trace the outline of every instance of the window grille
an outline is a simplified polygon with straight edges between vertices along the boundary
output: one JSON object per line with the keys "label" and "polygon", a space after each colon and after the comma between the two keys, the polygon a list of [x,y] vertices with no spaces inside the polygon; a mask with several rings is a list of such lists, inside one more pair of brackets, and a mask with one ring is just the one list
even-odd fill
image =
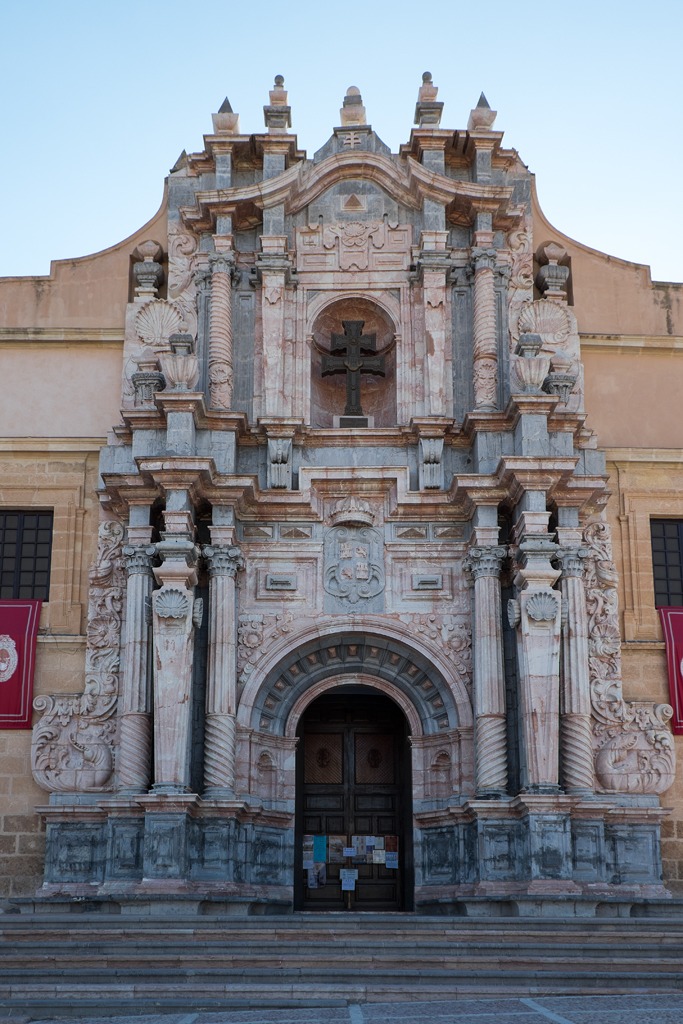
{"label": "window grille", "polygon": [[53,511],[29,512],[3,509],[0,513],[0,599],[40,599],[47,601],[49,597],[50,569],[53,526]]}

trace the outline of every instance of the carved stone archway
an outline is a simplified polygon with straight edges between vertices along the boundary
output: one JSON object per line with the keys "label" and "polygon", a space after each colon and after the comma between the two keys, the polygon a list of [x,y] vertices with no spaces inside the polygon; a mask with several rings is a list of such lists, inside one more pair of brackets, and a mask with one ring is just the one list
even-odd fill
{"label": "carved stone archway", "polygon": [[437,735],[455,729],[461,723],[453,692],[437,667],[422,654],[397,639],[355,629],[308,640],[285,654],[264,677],[252,705],[250,727],[258,731],[278,735],[287,735],[289,718],[305,693],[313,688],[321,693],[320,684],[333,679],[363,676],[376,681],[374,685],[382,689],[381,682],[389,684],[399,703],[413,705],[420,722],[420,733],[427,735]]}

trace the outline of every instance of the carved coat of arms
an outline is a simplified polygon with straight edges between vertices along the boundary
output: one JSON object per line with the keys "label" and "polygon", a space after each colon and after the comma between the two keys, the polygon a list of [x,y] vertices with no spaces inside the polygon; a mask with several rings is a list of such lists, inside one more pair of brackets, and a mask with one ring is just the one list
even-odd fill
{"label": "carved coat of arms", "polygon": [[368,527],[350,525],[334,527],[328,531],[325,541],[325,563],[324,586],[327,592],[352,604],[374,597],[384,590],[385,580],[382,555],[382,539],[378,530]]}

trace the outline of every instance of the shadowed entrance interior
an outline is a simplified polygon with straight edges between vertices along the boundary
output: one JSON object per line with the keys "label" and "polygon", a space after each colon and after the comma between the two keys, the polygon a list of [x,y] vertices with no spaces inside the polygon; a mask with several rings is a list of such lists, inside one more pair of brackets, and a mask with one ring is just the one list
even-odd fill
{"label": "shadowed entrance interior", "polygon": [[[410,762],[407,721],[401,710],[391,700],[367,687],[344,688],[317,698],[305,712],[300,723],[297,768],[296,907],[306,910],[336,910],[377,911],[412,909],[412,870]],[[341,877],[343,872],[358,872],[353,889],[342,891]]]}

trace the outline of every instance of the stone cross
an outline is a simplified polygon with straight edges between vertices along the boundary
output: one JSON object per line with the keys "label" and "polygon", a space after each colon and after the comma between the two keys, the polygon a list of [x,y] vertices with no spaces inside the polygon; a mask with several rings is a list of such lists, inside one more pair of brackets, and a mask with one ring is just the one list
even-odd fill
{"label": "stone cross", "polygon": [[333,352],[344,353],[340,355],[322,356],[322,377],[345,372],[346,376],[347,399],[344,416],[363,416],[360,398],[361,373],[370,373],[385,377],[384,356],[370,355],[376,351],[376,334],[362,335],[363,321],[343,321],[344,334],[331,334],[331,346]]}

